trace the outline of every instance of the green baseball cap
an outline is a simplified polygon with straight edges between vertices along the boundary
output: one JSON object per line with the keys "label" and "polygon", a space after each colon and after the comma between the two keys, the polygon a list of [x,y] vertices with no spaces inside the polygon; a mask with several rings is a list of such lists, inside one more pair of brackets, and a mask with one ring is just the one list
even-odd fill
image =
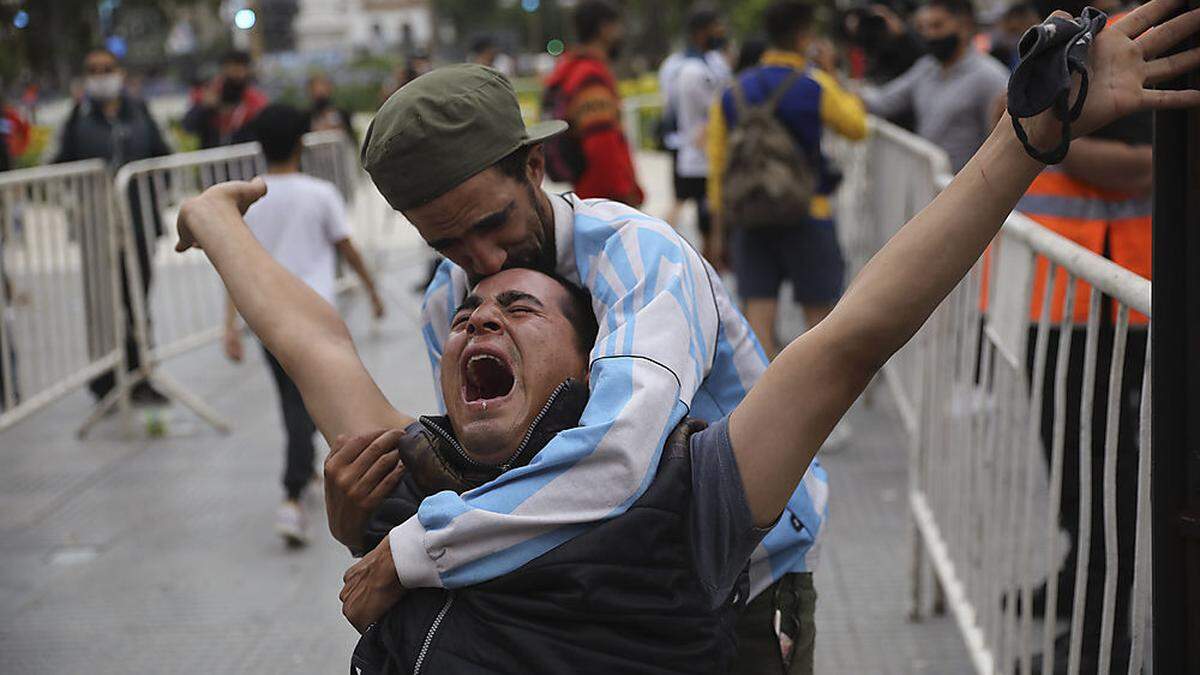
{"label": "green baseball cap", "polygon": [[379,110],[368,128],[361,151],[362,164],[379,190],[394,209],[402,211],[424,204],[447,192],[521,147],[542,141],[566,130],[568,124],[559,120],[540,122],[526,129],[514,88],[499,71],[476,64],[457,64],[436,69],[415,79],[392,94]]}

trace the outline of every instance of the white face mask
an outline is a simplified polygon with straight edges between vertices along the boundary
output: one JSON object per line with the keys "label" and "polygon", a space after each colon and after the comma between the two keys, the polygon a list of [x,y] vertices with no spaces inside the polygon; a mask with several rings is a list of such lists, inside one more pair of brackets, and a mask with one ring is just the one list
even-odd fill
{"label": "white face mask", "polygon": [[107,101],[115,99],[120,95],[123,84],[123,79],[121,73],[110,73],[103,75],[91,75],[86,78],[84,84],[85,93],[92,99],[100,101]]}

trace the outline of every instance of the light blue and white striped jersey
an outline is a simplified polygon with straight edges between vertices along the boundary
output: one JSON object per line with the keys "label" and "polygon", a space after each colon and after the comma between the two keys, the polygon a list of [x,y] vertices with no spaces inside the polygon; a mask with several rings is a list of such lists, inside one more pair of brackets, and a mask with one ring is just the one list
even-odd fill
{"label": "light blue and white striped jersey", "polygon": [[[590,398],[578,427],[559,433],[527,465],[509,471],[490,483],[460,495],[445,491],[424,499],[416,516],[393,529],[389,539],[400,580],[407,587],[458,587],[487,581],[512,571],[599,522],[622,514],[645,490],[655,475],[665,438],[686,413],[712,422],[732,412],[768,364],[761,348],[715,272],[667,223],[619,203],[600,199],[582,200],[571,194],[549,196],[554,213],[558,274],[589,289],[600,330],[591,355]],[[764,539],[751,560],[751,592],[756,594],[787,572],[809,571],[815,560],[815,542],[826,513],[827,476],[815,459],[776,527]],[[424,296],[423,329],[440,398],[440,361],[454,311],[469,291],[466,272],[446,260]]]}

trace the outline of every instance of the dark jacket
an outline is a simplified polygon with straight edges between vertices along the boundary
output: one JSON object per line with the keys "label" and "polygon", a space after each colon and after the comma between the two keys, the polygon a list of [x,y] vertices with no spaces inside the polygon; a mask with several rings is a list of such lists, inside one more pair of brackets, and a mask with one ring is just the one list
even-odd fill
{"label": "dark jacket", "polygon": [[[95,103],[86,98],[74,107],[61,131],[59,149],[52,163],[59,163],[97,158],[105,160],[113,172],[129,162],[171,154],[171,149],[164,139],[160,129],[142,100],[123,94],[116,118],[110,121]],[[138,232],[144,231],[143,210],[139,207],[137,183],[129,185],[128,195],[133,224]],[[160,236],[164,231],[156,198],[150,211],[154,236]],[[144,245],[138,237],[139,246]]]}
{"label": "dark jacket", "polygon": [[61,132],[59,151],[52,162],[57,163],[97,158],[104,159],[114,172],[128,162],[170,154],[171,150],[144,102],[123,94],[116,119],[110,121],[96,104],[86,98],[74,107]]}
{"label": "dark jacket", "polygon": [[[594,526],[511,573],[484,583],[454,590],[424,588],[412,590],[361,638],[353,656],[351,672],[372,673],[726,673],[735,653],[734,624],[749,587],[744,569],[729,598],[712,599],[698,578],[690,544],[691,485],[690,436],[705,425],[687,419],[669,437],[655,478],[644,494],[622,515]],[[368,527],[369,545],[377,545],[388,530],[416,513],[423,496],[461,478],[459,489],[489,481],[488,471],[467,461],[444,418],[424,418],[409,429],[411,441],[400,451],[407,470],[403,481]],[[568,382],[550,400],[511,467],[526,462],[557,432],[576,425],[586,400],[586,387]]]}

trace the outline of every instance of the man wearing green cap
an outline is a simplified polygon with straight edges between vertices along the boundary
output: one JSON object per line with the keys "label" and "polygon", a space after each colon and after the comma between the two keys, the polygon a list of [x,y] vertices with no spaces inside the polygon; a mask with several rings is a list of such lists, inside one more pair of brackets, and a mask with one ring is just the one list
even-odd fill
{"label": "man wearing green cap", "polygon": [[[548,121],[525,128],[512,86],[496,71],[469,64],[438,69],[397,92],[382,106],[367,133],[362,152],[362,163],[392,207],[404,213],[426,241],[447,258],[426,291],[423,331],[434,367],[435,391],[440,391],[439,368],[452,314],[475,281],[509,267],[530,267],[554,273],[589,290],[601,331],[591,354],[590,397],[581,428],[553,439],[534,462],[486,495],[442,493],[423,501],[418,515],[397,527],[389,538],[399,579],[405,587],[460,587],[504,576],[589,527],[618,516],[641,495],[653,477],[665,435],[687,414],[712,422],[723,417],[736,406],[768,365],[761,348],[713,269],[666,223],[618,202],[543,192],[544,155],[540,142],[566,129],[564,122]],[[786,577],[802,596],[800,622],[808,627],[815,604],[811,575],[816,539],[826,512],[827,482],[824,470],[815,461],[788,504],[788,513],[755,550],[750,575],[751,598]]]}

